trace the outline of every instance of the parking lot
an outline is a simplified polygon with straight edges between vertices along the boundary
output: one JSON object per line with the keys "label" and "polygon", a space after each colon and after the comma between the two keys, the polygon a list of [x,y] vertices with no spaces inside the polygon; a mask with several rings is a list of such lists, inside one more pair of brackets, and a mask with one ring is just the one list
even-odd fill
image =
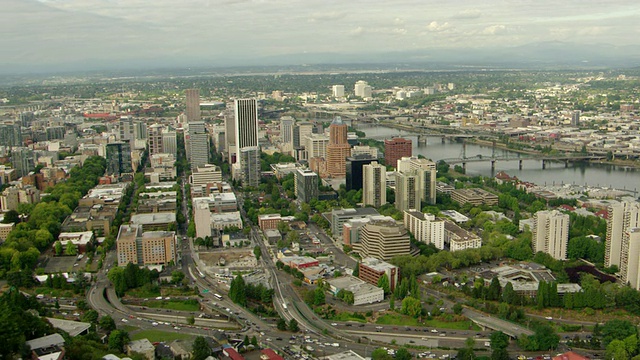
{"label": "parking lot", "polygon": [[71,272],[80,270],[84,271],[87,262],[87,258],[86,256],[79,260],[78,261],[78,256],[59,256],[55,257],[49,257],[47,263],[45,267],[45,273]]}

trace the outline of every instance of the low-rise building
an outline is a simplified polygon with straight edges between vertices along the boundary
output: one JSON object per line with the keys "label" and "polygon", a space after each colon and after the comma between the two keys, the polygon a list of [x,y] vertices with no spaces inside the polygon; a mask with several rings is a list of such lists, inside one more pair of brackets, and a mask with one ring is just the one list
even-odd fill
{"label": "low-rise building", "polygon": [[197,167],[190,177],[190,184],[195,185],[203,185],[222,182],[222,172],[220,167],[216,165],[209,164],[205,164],[204,166]]}
{"label": "low-rise building", "polygon": [[258,216],[258,222],[260,229],[264,231],[270,229],[277,229],[278,225],[282,220],[282,218],[280,214],[264,214]]}
{"label": "low-rise building", "polygon": [[26,344],[29,348],[31,352],[31,358],[36,359],[59,360],[64,358],[65,350],[64,351],[65,340],[60,334],[56,333],[49,335],[27,341]]}
{"label": "low-rise building", "polygon": [[354,299],[354,306],[365,304],[369,304],[382,301],[384,300],[384,290],[376,286],[370,284],[358,278],[351,276],[345,276],[326,280],[330,287],[330,290],[334,296],[338,294],[339,291],[343,290],[353,293]]}
{"label": "low-rise building", "polygon": [[70,242],[77,247],[78,253],[84,253],[87,245],[94,240],[94,235],[92,231],[86,231],[84,232],[64,232],[59,234],[58,239],[62,245],[65,250],[68,242]]}
{"label": "low-rise building", "polygon": [[353,249],[359,252],[362,257],[373,257],[382,260],[388,260],[395,256],[410,254],[410,241],[409,234],[403,226],[399,226],[395,221],[380,221],[374,220],[364,225],[360,231],[360,236],[361,240],[359,246]]}
{"label": "low-rise building", "polygon": [[457,202],[461,205],[465,205],[466,203],[470,203],[475,206],[478,206],[484,204],[492,206],[498,204],[498,196],[483,189],[477,188],[467,188],[465,189],[456,189],[451,192],[451,199]]}
{"label": "low-rise building", "polygon": [[138,214],[131,216],[131,225],[141,225],[144,231],[157,230],[167,230],[170,224],[175,225],[176,221],[176,212],[156,212],[158,213]]}
{"label": "low-rise building", "polygon": [[283,264],[295,269],[303,269],[313,267],[319,265],[319,261],[314,258],[306,256],[289,256],[287,257],[280,257],[279,259]]}
{"label": "low-rise building", "polygon": [[0,223],[0,244],[5,241],[6,241],[7,237],[11,231],[15,228],[15,224],[11,223],[12,224],[8,224]]}
{"label": "low-rise building", "polygon": [[151,342],[145,338],[143,339],[131,341],[125,346],[127,354],[131,356],[134,352],[140,354],[149,360],[155,360],[155,348]]}
{"label": "low-rise building", "polygon": [[363,259],[359,264],[358,273],[359,271],[358,277],[362,280],[370,284],[377,286],[379,279],[386,274],[390,285],[390,291],[394,291],[396,286],[399,282],[400,271],[398,267],[387,262],[370,257]]}
{"label": "low-rise building", "polygon": [[482,240],[479,236],[464,229],[459,226],[453,222],[449,220],[445,220],[445,241],[449,246],[449,250],[452,252],[467,249],[480,248],[482,244]]}
{"label": "low-rise building", "polygon": [[351,219],[363,218],[372,215],[379,215],[378,211],[373,208],[366,207],[364,208],[335,209],[331,211],[331,230],[333,235],[337,237],[342,234],[343,224],[347,221]]}

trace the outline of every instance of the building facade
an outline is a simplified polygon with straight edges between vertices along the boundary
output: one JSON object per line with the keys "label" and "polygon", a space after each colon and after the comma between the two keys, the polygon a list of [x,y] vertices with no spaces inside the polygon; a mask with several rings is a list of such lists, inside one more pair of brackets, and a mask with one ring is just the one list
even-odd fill
{"label": "building facade", "polygon": [[400,269],[397,267],[384,261],[375,258],[369,257],[363,259],[359,264],[359,272],[358,277],[370,284],[377,286],[379,279],[386,274],[390,285],[390,291],[393,292],[399,283]]}
{"label": "building facade", "polygon": [[119,176],[123,174],[133,173],[130,144],[128,141],[122,142],[111,143],[106,145],[106,155],[107,165],[106,174],[109,175]]}
{"label": "building facade", "polygon": [[395,222],[387,221],[370,221],[361,228],[360,233],[360,243],[359,252],[362,257],[372,257],[381,260],[389,260],[395,256],[410,254],[410,238],[405,228],[396,224]]}
{"label": "building facade", "polygon": [[329,142],[327,146],[327,173],[329,177],[336,178],[344,178],[346,174],[346,158],[350,156],[351,147],[347,141],[347,125],[343,123],[340,117],[336,117],[333,121],[329,128],[330,133]]}
{"label": "building facade", "polygon": [[427,244],[432,244],[437,248],[441,250],[444,249],[445,230],[444,219],[438,219],[433,215],[411,210],[411,211],[404,211],[404,224],[408,231],[412,233],[417,241],[423,242]]}
{"label": "building facade", "polygon": [[551,255],[554,259],[561,260],[565,260],[568,242],[569,232],[569,215],[555,210],[549,211],[539,211],[535,213],[533,217],[534,221],[534,225],[532,231],[532,240],[533,252],[536,253],[540,251]]}
{"label": "building facade", "polygon": [[397,173],[396,178],[396,183],[395,206],[398,210],[403,211],[414,209],[421,209],[420,177],[416,174],[411,174]]}
{"label": "building facade", "polygon": [[363,165],[362,169],[363,175],[362,187],[363,201],[364,206],[371,205],[377,208],[387,203],[386,192],[386,167],[374,160],[372,163]]}
{"label": "building facade", "polygon": [[319,194],[318,185],[318,175],[314,172],[310,170],[306,169],[297,169],[295,175],[295,187],[294,189],[297,200],[301,203],[309,203],[313,199],[317,199]]}
{"label": "building facade", "polygon": [[385,153],[385,165],[395,167],[397,166],[397,161],[403,157],[412,157],[412,142],[410,139],[398,138],[394,138],[392,139],[384,141]]}
{"label": "building facade", "polygon": [[187,122],[197,122],[201,121],[200,99],[199,90],[197,89],[185,89],[186,103],[186,109],[185,113],[187,118]]}
{"label": "building facade", "polygon": [[171,262],[177,262],[177,241],[175,232],[165,231],[153,231],[143,232],[141,225],[121,225],[116,242],[117,250],[118,266],[126,266],[129,262],[140,266],[155,265],[165,265]]}

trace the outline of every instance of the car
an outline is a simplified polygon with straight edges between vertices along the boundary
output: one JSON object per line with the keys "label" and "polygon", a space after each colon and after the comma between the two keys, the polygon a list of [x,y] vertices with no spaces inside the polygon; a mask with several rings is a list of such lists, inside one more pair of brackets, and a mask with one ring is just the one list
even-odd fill
{"label": "car", "polygon": [[376,326],[376,329],[383,329],[383,327],[381,326]]}
{"label": "car", "polygon": [[431,332],[434,333],[438,333],[438,330],[436,329],[432,329]]}
{"label": "car", "polygon": [[278,337],[275,339],[279,341],[283,340],[281,337]]}
{"label": "car", "polygon": [[174,326],[175,331],[176,330],[180,330],[181,328],[177,326]]}
{"label": "car", "polygon": [[122,322],[126,322],[124,323],[128,322],[128,320],[124,318],[122,318]]}
{"label": "car", "polygon": [[159,325],[158,322],[152,322],[152,326],[158,326]]}
{"label": "car", "polygon": [[331,323],[332,326],[336,326],[339,324],[335,323]]}
{"label": "car", "polygon": [[546,320],[552,320],[554,319],[550,316],[545,317]]}

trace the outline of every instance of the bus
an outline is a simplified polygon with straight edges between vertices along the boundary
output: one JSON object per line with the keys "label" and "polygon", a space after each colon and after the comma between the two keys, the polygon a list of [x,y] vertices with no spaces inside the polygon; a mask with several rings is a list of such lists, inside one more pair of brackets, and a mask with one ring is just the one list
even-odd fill
{"label": "bus", "polygon": [[287,307],[286,303],[283,302],[282,305],[285,310],[287,309]]}
{"label": "bus", "polygon": [[222,296],[216,293],[213,294],[213,295],[216,299],[221,300],[223,299]]}

